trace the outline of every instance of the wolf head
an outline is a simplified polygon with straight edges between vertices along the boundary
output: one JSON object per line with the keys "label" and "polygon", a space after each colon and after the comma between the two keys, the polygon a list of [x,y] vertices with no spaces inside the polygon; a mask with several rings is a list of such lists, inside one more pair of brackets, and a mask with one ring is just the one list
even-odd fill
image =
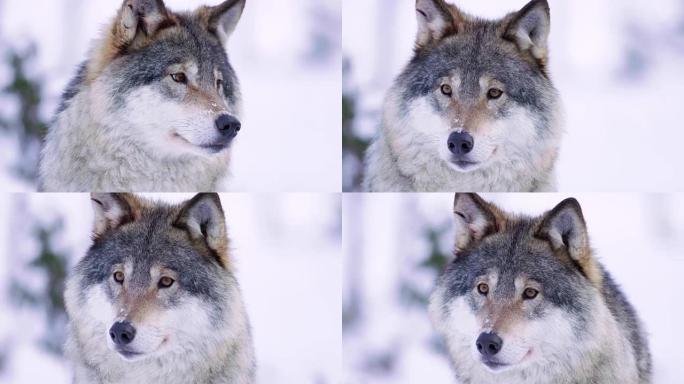
{"label": "wolf head", "polygon": [[79,263],[68,285],[66,296],[67,308],[76,336],[87,351],[94,354],[109,350],[114,352],[127,361],[136,361],[154,357],[192,353],[202,357],[211,354],[221,356],[236,345],[231,344],[237,339],[247,337],[248,328],[237,285],[228,256],[228,242],[221,204],[216,194],[201,194],[178,206],[157,204],[126,194],[92,194],[92,203],[95,213],[93,244],[85,256]]}
{"label": "wolf head", "polygon": [[460,365],[479,366],[494,372],[520,369],[548,359],[557,364],[570,350],[579,350],[576,330],[585,329],[592,324],[592,308],[597,308],[596,302],[603,278],[603,269],[592,255],[581,209],[576,199],[567,199],[541,217],[534,218],[509,215],[474,194],[456,194],[454,206],[456,228],[455,257],[442,276],[431,298],[430,311],[434,325],[445,338],[452,358],[459,361]]}
{"label": "wolf head", "polygon": [[125,137],[129,142],[142,146],[163,157],[187,153],[204,156],[210,156],[226,150],[241,129],[239,118],[240,94],[236,75],[227,58],[224,45],[236,26],[245,5],[245,0],[228,0],[214,7],[203,6],[190,13],[174,13],[167,9],[162,0],[125,0],[105,35],[95,46],[77,79],[74,89],[65,93],[64,109],[79,88],[90,87],[92,115],[110,127],[126,127],[114,133]]}
{"label": "wolf head", "polygon": [[[548,50],[547,42],[550,29],[550,11],[546,0],[533,0],[518,12],[510,14],[499,20],[491,21],[474,18],[442,0],[416,0],[416,11],[418,26],[414,56],[397,80],[390,97],[392,125],[406,128],[396,136],[409,136],[411,140],[394,137],[395,144],[410,140],[413,145],[420,145],[457,172],[469,172],[496,162],[518,161],[532,163],[550,160],[531,159],[529,153],[544,151],[530,151],[530,147],[537,148],[547,139],[557,135],[552,129],[557,108],[557,95],[547,72]],[[541,157],[554,156],[545,152]]]}

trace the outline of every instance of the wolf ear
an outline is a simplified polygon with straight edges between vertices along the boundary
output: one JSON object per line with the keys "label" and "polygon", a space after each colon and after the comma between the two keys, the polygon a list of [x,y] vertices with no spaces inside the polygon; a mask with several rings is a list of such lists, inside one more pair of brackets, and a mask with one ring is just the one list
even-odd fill
{"label": "wolf ear", "polygon": [[197,12],[201,22],[209,32],[214,33],[224,45],[233,32],[241,16],[247,0],[225,0],[222,4],[211,7],[201,7]]}
{"label": "wolf ear", "polygon": [[163,24],[170,21],[171,17],[162,0],[125,0],[117,16],[113,32],[115,38],[115,42],[118,48],[122,48],[130,45],[139,36],[150,37],[156,33]]}
{"label": "wolf ear", "polygon": [[460,13],[454,7],[449,5],[443,0],[416,0],[415,8],[418,24],[418,30],[416,40],[416,47],[422,47],[458,31],[457,25],[461,22],[461,17],[454,17]]}
{"label": "wolf ear", "polygon": [[547,0],[532,0],[518,12],[513,14],[506,18],[506,25],[503,37],[506,39],[515,43],[521,51],[530,53],[535,59],[543,61],[547,59],[548,53],[548,38],[550,31],[550,9]]}
{"label": "wolf ear", "polygon": [[502,223],[502,216],[496,207],[488,203],[477,194],[469,193],[456,193],[453,208],[455,218],[456,230],[455,248],[457,254],[467,248],[472,241],[480,240],[486,236],[499,230]]}
{"label": "wolf ear", "polygon": [[227,267],[227,256],[228,244],[224,214],[218,194],[214,193],[199,193],[190,200],[184,203],[174,225],[187,231],[193,240],[202,240],[208,246],[217,262],[223,267]]}
{"label": "wolf ear", "polygon": [[560,203],[554,208],[543,216],[536,236],[549,242],[554,250],[565,252],[575,264],[579,266],[584,275],[592,282],[600,282],[602,277],[602,273],[598,264],[594,259],[591,252],[586,224],[582,212],[580,205],[576,199],[572,198],[568,198]]}
{"label": "wolf ear", "polygon": [[91,201],[94,212],[94,223],[93,236],[97,238],[109,231],[117,228],[125,224],[139,219],[142,205],[140,201],[134,196],[130,194],[108,193],[91,193]]}

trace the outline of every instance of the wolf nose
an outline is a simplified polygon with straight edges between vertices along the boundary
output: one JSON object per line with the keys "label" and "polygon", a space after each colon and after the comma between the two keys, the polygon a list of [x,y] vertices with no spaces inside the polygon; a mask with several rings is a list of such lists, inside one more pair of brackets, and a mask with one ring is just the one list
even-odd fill
{"label": "wolf nose", "polygon": [[474,139],[469,133],[465,132],[452,132],[449,136],[447,144],[448,144],[449,151],[455,155],[464,155],[472,151],[474,144]]}
{"label": "wolf nose", "polygon": [[132,342],[136,334],[136,330],[129,321],[126,321],[114,323],[109,332],[110,336],[116,345],[124,346]]}
{"label": "wolf nose", "polygon": [[236,137],[241,128],[241,124],[238,119],[230,115],[224,114],[225,115],[220,115],[216,121],[216,126],[220,133],[225,137],[229,139],[232,139]]}
{"label": "wolf nose", "polygon": [[481,333],[476,342],[476,346],[478,350],[482,355],[486,357],[490,357],[496,355],[500,351],[502,347],[503,341],[499,336],[492,332],[493,333]]}

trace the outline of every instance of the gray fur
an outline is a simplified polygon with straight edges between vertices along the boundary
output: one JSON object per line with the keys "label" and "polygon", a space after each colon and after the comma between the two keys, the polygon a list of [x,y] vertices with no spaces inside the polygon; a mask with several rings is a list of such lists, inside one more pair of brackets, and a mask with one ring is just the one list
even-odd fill
{"label": "gray fur", "polygon": [[[646,335],[634,309],[607,271],[591,254],[588,243],[574,249],[584,254],[584,259],[577,261],[570,248],[587,232],[579,205],[574,199],[568,200],[541,217],[516,216],[505,213],[474,195],[457,195],[456,201],[463,200],[476,209],[455,208],[457,228],[457,245],[454,258],[439,279],[430,303],[431,317],[436,328],[446,342],[455,375],[461,383],[486,383],[495,382],[518,383],[649,383],[651,378],[651,360]],[[536,353],[532,359],[498,372],[486,368],[482,357],[474,347],[477,334],[464,334],[467,320],[457,324],[454,319],[475,319],[475,332],[500,332],[504,348],[517,337],[532,345],[529,353]],[[529,301],[519,297],[524,286],[515,285],[522,279],[540,290],[539,296]],[[559,246],[547,236],[549,222],[564,229],[563,244]],[[489,292],[484,295],[477,288],[478,284],[495,275]],[[569,220],[569,211],[578,212],[578,220]],[[559,337],[567,327],[569,334]],[[483,229],[477,235],[472,228]]]}
{"label": "gray fur", "polygon": [[[245,1],[229,0],[220,5],[227,16],[222,24],[204,25],[197,12],[172,14],[173,26],[155,25],[159,30],[144,45],[137,42],[144,37],[137,37],[125,46],[116,48],[116,56],[109,61],[102,58],[114,44],[105,37],[96,44],[65,91],[54,122],[47,133],[40,165],[41,189],[48,191],[212,191],[218,189],[228,175],[231,147],[218,150],[212,146],[215,118],[221,114],[240,115],[241,99],[237,77],[229,62],[223,45],[242,12]],[[187,63],[197,68],[197,75],[192,77],[193,86],[203,92],[201,97],[192,96],[168,79],[170,67]],[[155,119],[162,126],[191,131],[194,136],[207,136],[206,140],[193,144],[166,143],[167,134],[150,137]],[[165,108],[160,103],[177,106],[177,116],[171,117]],[[125,17],[125,6],[115,21]],[[219,78],[222,82],[219,93],[215,93]],[[132,2],[144,4],[150,0],[136,0]],[[99,68],[101,61],[105,61],[104,68]],[[179,108],[188,108],[186,113]]]}
{"label": "gray fur", "polygon": [[[201,195],[188,202],[174,206],[132,198],[141,203],[131,207],[126,202],[131,198],[114,194],[93,195],[95,211],[94,241],[84,258],[80,260],[68,282],[65,297],[70,323],[66,351],[76,369],[75,384],[160,383],[252,384],[255,379],[255,360],[250,328],[239,285],[229,264],[222,262],[218,255],[222,251],[189,231],[186,222],[196,206],[200,207],[202,228],[227,242],[223,215],[217,195]],[[114,321],[130,320],[136,326],[157,325],[156,332],[170,332],[171,347],[135,361],[127,361],[108,344],[108,331]],[[172,288],[159,288],[153,299],[134,314],[128,306],[133,299],[144,300],[150,289],[155,289],[157,283],[154,271],[160,268],[172,271],[176,280]],[[113,279],[113,274],[120,265],[126,265],[125,289]],[[170,315],[175,322],[163,319]],[[92,307],[97,303],[101,308]]]}
{"label": "gray fur", "polygon": [[[543,18],[546,2],[536,0],[519,12],[494,21],[482,20],[466,15],[442,0],[417,0],[419,31],[414,56],[398,77],[386,97],[381,128],[376,139],[367,152],[365,190],[374,191],[546,191],[555,189],[554,167],[561,135],[559,98],[546,69],[546,38],[548,34],[548,20]],[[510,129],[498,141],[497,153],[478,168],[467,171],[454,169],[449,159],[439,152],[446,146],[449,133],[456,131],[466,131],[474,135],[477,149],[479,125],[470,127],[463,121],[453,121],[452,108],[474,110],[483,98],[484,89],[480,83],[482,77],[492,78],[504,87],[505,97],[500,103],[486,111],[487,124],[508,124]],[[438,91],[444,78],[455,75],[459,81],[454,87],[453,103],[449,105]],[[531,126],[529,133],[517,126],[522,111]],[[444,125],[444,131],[426,133],[421,125]],[[529,35],[537,45],[525,45],[518,39]],[[537,25],[545,26],[547,34],[533,28]],[[416,105],[420,105],[430,112],[416,111]],[[429,113],[433,118],[428,120],[419,113]]]}

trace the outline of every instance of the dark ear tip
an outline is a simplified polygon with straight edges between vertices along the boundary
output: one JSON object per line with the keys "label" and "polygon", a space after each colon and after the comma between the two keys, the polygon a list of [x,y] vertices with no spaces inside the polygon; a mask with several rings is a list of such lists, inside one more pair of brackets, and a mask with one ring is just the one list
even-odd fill
{"label": "dark ear tip", "polygon": [[215,204],[217,206],[222,210],[222,208],[219,194],[215,192],[204,192],[196,194],[190,201],[189,204],[193,204],[201,201],[208,200]]}
{"label": "dark ear tip", "polygon": [[565,199],[559,203],[559,206],[567,207],[571,207],[576,209],[581,210],[581,206],[579,202],[576,198],[572,197],[570,197]]}

